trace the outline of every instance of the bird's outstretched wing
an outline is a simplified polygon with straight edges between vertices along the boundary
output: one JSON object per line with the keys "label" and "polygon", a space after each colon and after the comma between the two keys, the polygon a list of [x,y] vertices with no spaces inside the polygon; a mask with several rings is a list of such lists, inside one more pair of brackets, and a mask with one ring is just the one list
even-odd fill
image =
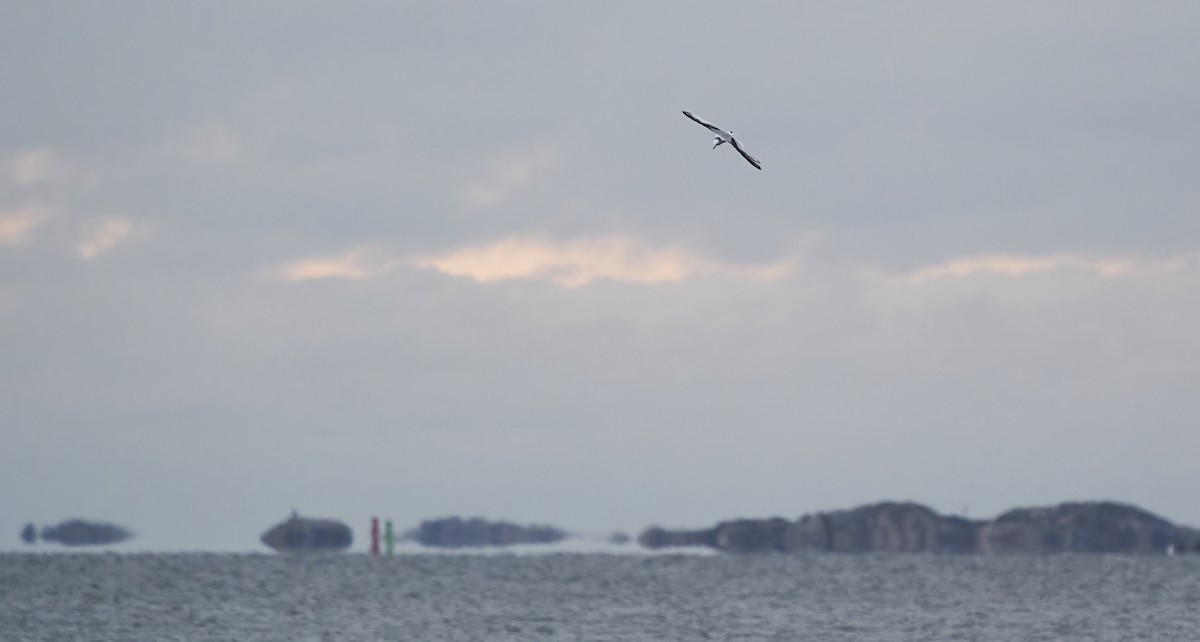
{"label": "bird's outstretched wing", "polygon": [[711,130],[716,131],[720,129],[720,128],[700,118],[685,110],[682,113],[690,119]]}
{"label": "bird's outstretched wing", "polygon": [[752,165],[757,169],[761,170],[762,168],[760,162],[748,154],[741,146],[736,138],[731,138],[731,142],[734,148]]}

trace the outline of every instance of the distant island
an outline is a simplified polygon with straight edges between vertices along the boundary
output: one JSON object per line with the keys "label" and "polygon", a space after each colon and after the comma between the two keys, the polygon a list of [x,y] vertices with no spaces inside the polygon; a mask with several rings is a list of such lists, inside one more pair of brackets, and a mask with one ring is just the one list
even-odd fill
{"label": "distant island", "polygon": [[260,539],[263,544],[277,551],[288,553],[331,552],[343,551],[349,548],[353,541],[353,534],[349,526],[337,520],[301,517],[294,510],[289,518],[264,532]]}
{"label": "distant island", "polygon": [[[40,537],[43,542],[58,543],[67,546],[86,546],[114,544],[133,538],[133,533],[127,529],[110,523],[96,522],[79,519],[71,519],[54,526],[44,526],[40,531]],[[39,533],[31,522],[22,529],[21,538],[27,545],[36,543]]]}
{"label": "distant island", "polygon": [[423,546],[449,548],[501,546],[520,544],[551,544],[559,542],[569,537],[569,533],[556,527],[547,525],[521,525],[504,521],[489,521],[478,517],[469,519],[453,516],[444,518],[423,521],[418,527],[403,534],[402,540],[413,541]]}
{"label": "distant island", "polygon": [[963,517],[940,514],[921,504],[906,502],[883,502],[846,510],[805,514],[793,521],[782,518],[728,520],[705,530],[670,530],[652,526],[641,533],[637,541],[646,548],[701,546],[732,553],[785,552],[830,552],[853,553],[886,552],[979,553],[1149,553],[1200,552],[1200,530],[1175,524],[1136,506],[1112,502],[1087,502],[1065,503],[1056,506],[1012,509],[991,520],[973,520]]}

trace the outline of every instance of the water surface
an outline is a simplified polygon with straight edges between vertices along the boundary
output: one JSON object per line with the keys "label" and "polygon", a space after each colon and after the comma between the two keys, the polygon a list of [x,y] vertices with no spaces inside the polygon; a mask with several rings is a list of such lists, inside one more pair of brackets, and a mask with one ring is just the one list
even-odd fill
{"label": "water surface", "polygon": [[1200,640],[1200,557],[1083,556],[785,555],[738,556],[571,554],[527,555],[409,555],[375,558],[361,554],[302,557],[256,554],[0,554],[0,641],[226,640],[680,640]]}

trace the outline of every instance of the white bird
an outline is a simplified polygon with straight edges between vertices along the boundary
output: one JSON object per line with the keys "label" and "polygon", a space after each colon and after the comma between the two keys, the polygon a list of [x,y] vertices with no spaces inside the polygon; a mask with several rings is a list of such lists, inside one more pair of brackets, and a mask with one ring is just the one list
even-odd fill
{"label": "white bird", "polygon": [[690,119],[709,129],[714,135],[713,149],[722,144],[728,142],[752,165],[757,169],[762,170],[761,164],[744,150],[734,136],[732,131],[726,131],[684,110],[682,113]]}

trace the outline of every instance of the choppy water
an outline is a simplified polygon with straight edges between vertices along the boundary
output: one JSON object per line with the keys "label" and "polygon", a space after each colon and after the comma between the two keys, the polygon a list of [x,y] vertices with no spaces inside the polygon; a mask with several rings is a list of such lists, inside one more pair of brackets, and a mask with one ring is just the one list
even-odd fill
{"label": "choppy water", "polygon": [[357,554],[302,558],[252,554],[0,554],[0,641],[53,640],[489,640],[1200,640],[1200,557],[1069,556],[1022,557],[890,555],[732,556],[571,554],[508,555],[406,555],[383,559]]}

